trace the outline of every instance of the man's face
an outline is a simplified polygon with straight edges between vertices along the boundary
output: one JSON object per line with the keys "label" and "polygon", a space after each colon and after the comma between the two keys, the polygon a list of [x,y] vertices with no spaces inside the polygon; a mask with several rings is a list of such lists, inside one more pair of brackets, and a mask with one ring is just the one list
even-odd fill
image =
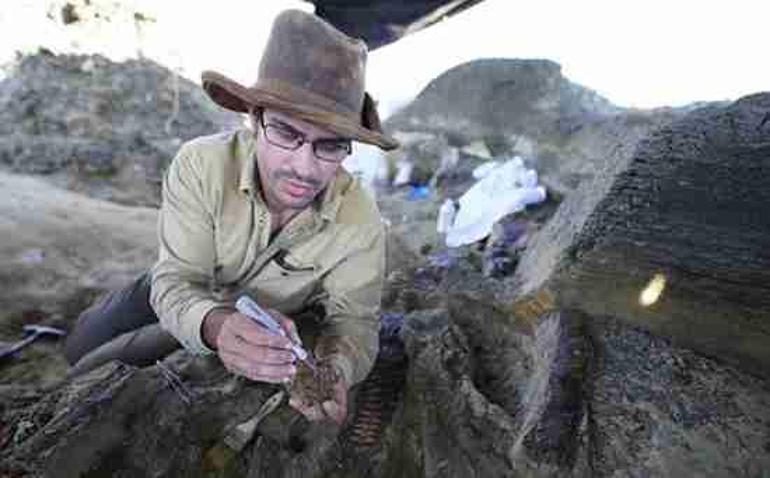
{"label": "man's face", "polygon": [[[264,198],[270,211],[277,214],[306,208],[334,177],[342,161],[325,161],[318,158],[311,143],[323,140],[315,146],[317,153],[334,152],[336,147],[349,147],[350,142],[322,128],[280,112],[271,110],[263,110],[261,121],[258,116],[252,115],[252,124],[256,132],[256,145],[258,174]],[[304,142],[296,149],[292,150],[279,146],[291,143],[291,138],[304,138]],[[269,139],[266,135],[265,126],[269,131]]]}

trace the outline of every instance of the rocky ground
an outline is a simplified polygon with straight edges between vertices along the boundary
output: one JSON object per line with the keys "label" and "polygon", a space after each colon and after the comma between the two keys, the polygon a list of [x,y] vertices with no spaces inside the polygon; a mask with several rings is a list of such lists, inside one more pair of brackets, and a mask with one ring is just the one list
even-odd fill
{"label": "rocky ground", "polygon": [[[309,423],[282,405],[258,424],[258,437],[236,455],[222,442],[229,431],[253,414],[278,388],[247,383],[230,375],[214,360],[176,352],[160,365],[140,369],[113,362],[76,379],[67,379],[59,342],[42,340],[0,366],[0,475],[25,476],[763,476],[770,464],[770,388],[767,378],[733,354],[751,339],[750,352],[767,343],[763,294],[770,229],[766,217],[750,212],[723,224],[699,209],[689,193],[677,201],[659,202],[674,190],[713,191],[712,175],[654,166],[710,158],[736,172],[714,204],[755,212],[766,196],[770,107],[766,94],[700,110],[625,111],[565,79],[553,62],[502,60],[467,64],[440,77],[406,110],[387,124],[407,145],[392,160],[415,162],[413,184],[430,184],[428,197],[415,196],[409,186],[380,188],[377,200],[389,225],[387,279],[381,318],[381,350],[371,376],[353,391],[350,417],[342,427]],[[193,136],[214,120],[192,100],[182,117],[199,118],[200,125],[166,133],[167,110],[144,104],[140,94],[121,101],[131,113],[117,124],[137,125],[112,141],[119,170],[142,166],[131,182],[77,172],[78,193],[50,185],[53,176],[72,177],[72,145],[99,143],[94,124],[112,124],[96,105],[43,104],[34,93],[54,86],[0,82],[0,99],[14,105],[13,129],[0,133],[0,155],[8,169],[28,174],[0,174],[3,280],[0,340],[11,342],[27,322],[69,327],[81,308],[99,294],[124,283],[148,266],[155,254],[154,211],[146,189],[160,169],[147,168],[138,158],[153,154],[142,147]],[[470,171],[485,160],[471,144],[480,142],[498,158],[519,153],[542,172],[550,194],[547,203],[501,221],[486,241],[449,250],[435,230],[436,211],[445,197],[455,197],[473,183]],[[729,335],[714,339],[715,316],[698,309],[698,289],[672,288],[653,312],[639,313],[623,294],[633,288],[616,278],[646,277],[645,259],[687,281],[693,271],[708,294],[718,289],[734,291],[708,305],[725,320],[748,321]],[[62,68],[64,77],[90,78],[81,65],[92,61],[115,78],[147,76],[147,64],[108,65],[97,58],[51,58],[44,55],[25,60],[27,68]],[[711,243],[698,237],[718,237],[750,258],[703,272],[686,259],[704,257]],[[655,216],[647,243],[633,234],[624,248],[609,247],[628,235],[638,213]],[[659,327],[669,317],[688,318],[687,335],[721,341],[720,348],[684,340],[676,327]],[[76,136],[73,121],[53,121],[79,110],[89,126]],[[695,242],[678,242],[677,227],[653,228],[659,223],[689,227]],[[466,106],[446,100],[459,85],[468,84]],[[459,149],[459,161],[442,170],[442,159],[450,146]],[[669,255],[651,257],[640,253],[650,243]],[[742,308],[734,309],[735,284],[743,284]],[[54,154],[48,136],[57,137],[65,156]],[[116,94],[94,78],[93,87],[104,95]],[[650,189],[624,187],[649,177]],[[33,107],[16,109],[19,91]],[[157,148],[153,168],[170,158]],[[599,308],[598,289],[613,307]],[[591,288],[585,271],[589,271],[602,287]],[[709,317],[708,328],[698,322],[698,316]]]}
{"label": "rocky ground", "polygon": [[[0,179],[2,252],[0,256],[2,281],[2,312],[0,316],[0,339],[6,345],[20,339],[23,325],[40,323],[54,326],[69,327],[78,313],[102,292],[124,284],[151,264],[156,252],[155,226],[157,213],[154,209],[124,206],[91,198],[54,187],[38,178],[1,172]],[[29,348],[12,360],[3,359],[0,381],[4,387],[49,385],[61,378],[66,370],[59,343],[41,339],[39,344]]]}
{"label": "rocky ground", "polygon": [[159,206],[162,173],[181,144],[188,139],[238,125],[238,116],[226,112],[210,102],[200,88],[163,67],[148,60],[133,60],[117,64],[97,55],[54,55],[42,50],[38,55],[22,57],[10,69],[10,73],[0,87],[0,167],[11,172],[40,175],[58,186],[98,198],[129,205]]}

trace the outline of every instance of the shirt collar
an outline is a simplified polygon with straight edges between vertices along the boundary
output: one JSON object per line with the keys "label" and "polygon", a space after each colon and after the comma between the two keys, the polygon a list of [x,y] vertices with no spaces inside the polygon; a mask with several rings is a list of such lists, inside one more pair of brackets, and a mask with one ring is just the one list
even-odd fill
{"label": "shirt collar", "polygon": [[[239,190],[246,194],[252,195],[261,202],[260,185],[257,179],[256,156],[256,145],[253,133],[248,129],[243,129],[237,132],[238,137],[235,154],[240,164]],[[341,166],[330,183],[318,196],[311,205],[315,214],[327,221],[334,222],[344,194],[353,178]]]}
{"label": "shirt collar", "polygon": [[240,164],[239,190],[247,194],[254,193],[255,196],[259,196],[259,185],[256,179],[256,163],[255,159],[256,149],[253,134],[249,129],[243,129],[236,132],[237,137],[234,154]]}

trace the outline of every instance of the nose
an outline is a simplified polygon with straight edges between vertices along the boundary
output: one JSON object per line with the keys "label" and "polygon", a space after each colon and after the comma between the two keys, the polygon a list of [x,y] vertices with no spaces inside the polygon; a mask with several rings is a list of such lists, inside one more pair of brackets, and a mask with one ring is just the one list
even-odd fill
{"label": "nose", "polygon": [[317,175],[318,169],[318,163],[315,157],[311,142],[305,142],[301,147],[294,151],[291,165],[296,175],[302,178],[314,179]]}

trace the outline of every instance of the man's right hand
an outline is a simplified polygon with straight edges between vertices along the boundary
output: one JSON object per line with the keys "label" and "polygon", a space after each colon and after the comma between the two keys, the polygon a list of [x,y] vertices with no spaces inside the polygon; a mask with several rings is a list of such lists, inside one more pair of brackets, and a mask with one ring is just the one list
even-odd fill
{"label": "man's right hand", "polygon": [[[202,330],[203,337],[208,346],[215,349],[226,368],[232,372],[256,381],[276,383],[285,383],[293,379],[296,373],[295,356],[291,350],[291,342],[285,337],[271,333],[241,313],[233,311],[212,311],[205,317]],[[281,323],[285,329],[293,328],[293,324]],[[284,317],[275,317],[281,322],[291,320]]]}

